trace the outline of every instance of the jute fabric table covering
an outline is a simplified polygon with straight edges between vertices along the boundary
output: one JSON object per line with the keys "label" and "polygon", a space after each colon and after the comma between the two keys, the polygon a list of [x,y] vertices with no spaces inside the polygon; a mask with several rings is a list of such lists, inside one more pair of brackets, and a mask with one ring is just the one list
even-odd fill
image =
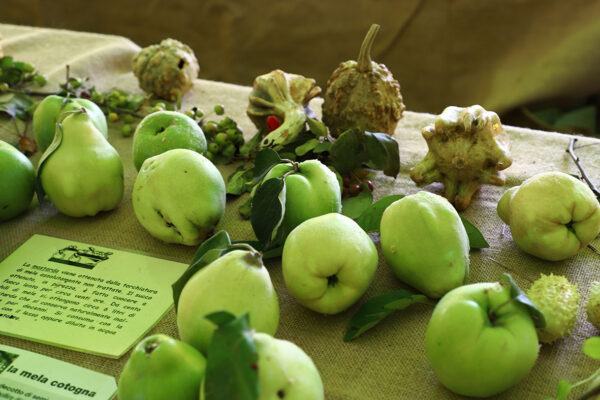
{"label": "jute fabric table covering", "polygon": [[[299,306],[284,287],[279,259],[266,262],[278,294],[281,310],[281,321],[276,337],[293,341],[312,357],[322,376],[328,400],[403,399],[460,399],[439,384],[425,356],[424,335],[432,309],[429,305],[420,305],[393,315],[355,341],[348,343],[342,341],[346,325],[358,306],[336,316],[323,316]],[[513,165],[506,171],[506,187],[485,186],[475,195],[471,206],[461,214],[480,229],[490,244],[490,248],[471,253],[471,272],[468,283],[498,280],[503,272],[509,272],[524,289],[543,273],[560,274],[579,284],[583,305],[588,296],[590,281],[600,280],[600,257],[587,248],[564,262],[545,262],[521,252],[511,239],[510,231],[496,215],[496,204],[505,190],[540,172],[553,171],[578,172],[565,151],[571,138],[566,135],[506,127],[512,142]],[[196,248],[162,243],[148,234],[136,220],[131,202],[131,193],[136,174],[132,159],[132,138],[123,138],[117,128],[109,131],[109,140],[121,156],[125,169],[125,195],[118,208],[91,218],[73,218],[62,215],[48,202],[38,205],[36,201],[28,212],[14,219],[0,224],[0,260],[7,256],[32,235],[38,233],[112,248],[123,249],[186,263],[190,261]],[[57,83],[64,79],[65,65],[70,64],[73,76],[90,76],[92,83],[102,90],[118,87],[130,91],[140,91],[130,68],[130,59],[140,49],[129,40],[118,37],[66,31],[41,29],[0,24],[5,54],[32,63],[49,77],[48,91],[55,90]],[[515,387],[496,397],[500,399],[542,399],[553,395],[558,381],[563,378],[573,382],[589,376],[600,364],[582,355],[581,346],[586,338],[600,333],[586,320],[585,311],[581,308],[573,335],[550,346],[541,347],[538,361],[529,375]],[[393,194],[412,194],[419,191],[408,176],[409,171],[427,153],[427,146],[419,130],[434,119],[433,115],[406,112],[395,133],[400,146],[401,172],[395,180],[377,173],[373,175],[376,199]],[[193,90],[184,97],[184,109],[195,104],[206,110],[218,103],[240,124],[247,138],[256,131],[245,114],[250,88],[197,79]],[[0,342],[40,353],[118,377],[129,354],[117,360],[94,356],[0,335]],[[236,209],[246,198],[228,200],[226,215],[218,228],[228,230],[233,240],[253,238],[251,225],[239,217]],[[600,183],[600,139],[580,138],[577,152],[594,182]],[[384,292],[406,287],[392,273],[380,252],[380,262],[374,281],[360,302]],[[172,309],[150,332],[177,336],[175,314]],[[220,167],[225,179],[236,166]],[[434,184],[425,189],[441,194],[442,187]],[[0,139],[8,140],[10,136],[6,129],[0,129]],[[320,115],[320,99],[312,103],[315,112]],[[36,165],[39,153],[31,158]],[[600,247],[598,238],[593,244]],[[378,236],[372,237],[378,245]]]}

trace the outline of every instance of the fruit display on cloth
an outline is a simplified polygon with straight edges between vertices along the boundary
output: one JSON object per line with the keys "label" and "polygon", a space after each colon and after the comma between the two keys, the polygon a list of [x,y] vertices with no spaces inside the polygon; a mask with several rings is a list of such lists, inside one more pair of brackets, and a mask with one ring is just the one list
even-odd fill
{"label": "fruit display on cloth", "polygon": [[68,113],[64,112],[72,111],[85,108],[88,115],[96,129],[108,140],[108,133],[107,122],[103,112],[97,105],[88,99],[76,98],[68,98],[56,95],[51,95],[46,97],[38,104],[33,115],[33,128],[34,136],[40,150],[43,152],[49,147],[53,140],[57,123],[61,114],[63,119]]}
{"label": "fruit display on cloth", "polygon": [[268,133],[259,144],[263,148],[272,148],[276,150],[294,141],[299,134],[304,131],[307,120],[307,107],[310,100],[321,94],[321,88],[317,86],[315,80],[300,75],[287,73],[281,70],[275,70],[269,73],[256,77],[253,84],[253,89],[249,96],[249,105],[247,109],[248,116],[260,132]]}
{"label": "fruit display on cloth", "polygon": [[534,323],[525,306],[511,298],[511,289],[496,282],[494,283],[478,283],[461,286],[447,293],[436,305],[426,330],[425,343],[427,357],[439,381],[446,387],[459,395],[475,397],[489,397],[502,392],[513,386],[526,376],[533,367],[538,355],[538,340]]}
{"label": "fruit display on cloth", "polygon": [[449,106],[436,118],[434,123],[422,129],[422,134],[428,144],[428,154],[410,172],[410,177],[420,187],[436,181],[444,184],[444,196],[459,210],[464,210],[470,205],[472,196],[482,185],[487,183],[502,186],[505,181],[500,171],[509,167],[513,163],[509,151],[510,143],[509,138],[504,130],[496,113],[487,111],[478,105],[465,108]]}
{"label": "fruit display on cloth", "polygon": [[509,225],[513,239],[519,248],[525,252],[545,260],[554,261],[563,260],[573,256],[595,239],[600,232],[600,205],[598,199],[586,184],[565,173],[554,171],[535,175],[526,180],[520,185],[507,190],[498,203],[497,212],[503,222]]}
{"label": "fruit display on cloth", "polygon": [[36,178],[34,168],[30,160],[12,145],[0,140],[0,221],[4,221],[12,218],[24,212],[30,205],[34,192]]}
{"label": "fruit display on cloth", "polygon": [[432,298],[439,298],[449,291],[464,284],[469,274],[469,240],[463,224],[457,212],[445,198],[422,190],[415,195],[407,196],[393,203],[386,208],[381,219],[381,247],[386,261],[398,278]]}
{"label": "fruit display on cloth", "polygon": [[529,298],[544,315],[546,323],[546,327],[537,329],[539,341],[543,343],[551,343],[569,334],[577,321],[577,313],[579,306],[580,295],[577,290],[577,284],[572,284],[563,276],[553,275],[552,273],[549,275],[542,274],[541,277],[532,284],[527,292]]}
{"label": "fruit display on cloth", "polygon": [[133,156],[135,167],[139,171],[143,163],[146,159],[157,155],[169,150],[179,148],[192,150],[204,155],[207,149],[207,142],[204,134],[201,128],[193,119],[182,113],[173,111],[158,111],[148,115],[137,125],[133,139]]}
{"label": "fruit display on cloth", "polygon": [[38,165],[38,181],[45,194],[60,212],[66,215],[74,217],[94,216],[100,212],[111,210],[117,207],[123,196],[124,187],[123,166],[119,155],[96,127],[86,109],[71,111],[67,115],[57,127],[53,142],[44,153]]}
{"label": "fruit display on cloth", "polygon": [[394,79],[392,74],[384,64],[380,64],[371,60],[371,48],[380,26],[374,23],[370,28],[361,46],[357,61],[351,60],[341,63],[328,80],[323,102],[323,121],[330,128],[332,136],[337,136],[349,129],[356,129],[372,132],[380,132],[393,135],[398,122],[401,118],[405,108],[398,81]]}
{"label": "fruit display on cloth", "polygon": [[133,350],[120,375],[118,383],[118,399],[123,400],[164,400],[168,399],[187,400],[197,400],[200,392],[201,383],[204,377],[206,366],[206,358],[197,350],[188,344],[163,334],[155,334],[140,341]]}
{"label": "fruit display on cloth", "polygon": [[132,61],[133,72],[138,79],[139,85],[144,91],[155,94],[157,96],[174,102],[192,87],[200,69],[196,56],[190,47],[176,40],[168,38],[163,40],[160,44],[152,45],[143,49],[135,55]]}
{"label": "fruit display on cloth", "polygon": [[193,150],[185,149],[173,149],[145,160],[137,176],[134,184],[132,198],[135,215],[142,226],[153,236],[168,243],[177,243],[192,246],[197,245],[207,238],[224,215],[226,198],[224,181],[218,169],[206,158]]}
{"label": "fruit display on cloth", "polygon": [[357,301],[365,292],[373,279],[378,263],[378,253],[370,237],[351,219],[338,213],[331,213],[307,220],[295,228],[286,239],[282,256],[282,268],[285,285],[294,298],[305,307],[324,314],[336,314],[345,310]]}
{"label": "fruit display on cloth", "polygon": [[253,249],[245,250],[234,250],[222,256],[198,271],[186,282],[180,295],[177,306],[177,325],[180,336],[183,341],[190,344],[206,355],[216,325],[204,317],[214,311],[226,311],[238,316],[248,312],[250,327],[256,331],[274,335],[277,330],[279,322],[279,306],[277,294],[272,284],[269,273],[263,264],[261,254]]}

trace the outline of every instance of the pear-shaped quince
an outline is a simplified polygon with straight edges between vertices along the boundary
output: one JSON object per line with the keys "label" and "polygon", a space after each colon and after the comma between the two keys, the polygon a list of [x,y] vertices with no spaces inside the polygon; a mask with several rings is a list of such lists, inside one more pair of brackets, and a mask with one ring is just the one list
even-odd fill
{"label": "pear-shaped quince", "polygon": [[206,367],[206,361],[203,355],[190,345],[163,334],[157,334],[148,337],[141,341],[132,352],[119,378],[118,387],[118,396],[120,400],[197,400]]}
{"label": "pear-shaped quince", "polygon": [[248,311],[250,319],[250,326],[257,331],[274,335],[277,329],[279,321],[279,306],[277,297],[268,272],[262,262],[261,255],[255,251],[235,250],[228,253],[196,272],[185,285],[178,300],[177,321],[180,337],[186,342],[206,354],[215,326],[212,322],[204,317],[209,314],[216,311],[227,311],[238,316]]}
{"label": "pear-shaped quince", "polygon": [[500,200],[497,207],[498,215],[510,228],[513,239],[519,248],[525,252],[546,260],[553,261],[563,260],[572,256],[585,247],[600,233],[600,205],[590,188],[582,182],[567,174],[560,172],[549,172],[536,175],[526,180],[519,186],[509,189]]}
{"label": "pear-shaped quince", "polygon": [[42,156],[38,172],[43,189],[57,209],[64,214],[74,217],[93,216],[99,212],[114,209],[122,199],[123,193],[123,166],[119,155],[93,123],[87,112],[73,112],[64,118],[61,124],[62,139],[58,148],[53,150],[52,145]]}

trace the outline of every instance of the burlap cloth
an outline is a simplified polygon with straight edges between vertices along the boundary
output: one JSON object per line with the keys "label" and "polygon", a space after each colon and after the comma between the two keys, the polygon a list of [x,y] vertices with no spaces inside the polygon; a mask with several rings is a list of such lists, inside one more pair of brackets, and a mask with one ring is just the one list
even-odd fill
{"label": "burlap cloth", "polygon": [[[344,343],[342,339],[347,322],[359,306],[335,316],[322,316],[298,305],[284,287],[279,261],[268,261],[267,265],[278,293],[281,310],[281,322],[276,336],[297,343],[312,357],[321,374],[328,400],[408,399],[460,399],[439,384],[425,356],[423,336],[431,313],[431,307],[421,305],[391,316],[374,329],[351,343]],[[126,249],[187,263],[196,249],[162,243],[149,235],[135,219],[130,196],[136,173],[132,160],[131,138],[124,138],[114,128],[110,133],[110,141],[120,154],[125,167],[125,197],[116,210],[90,218],[75,219],[59,214],[51,204],[36,206],[22,216],[0,224],[0,261],[35,233],[50,235],[113,248]],[[38,29],[0,24],[5,54],[32,63],[50,77],[49,91],[64,77],[64,64],[70,64],[74,76],[90,76],[94,84],[105,91],[113,86],[137,92],[137,83],[130,70],[130,59],[139,48],[127,39],[102,35]],[[503,272],[509,271],[522,287],[526,287],[542,273],[562,274],[579,284],[583,304],[587,299],[590,281],[600,279],[600,257],[587,248],[570,260],[554,263],[542,261],[521,252],[512,241],[509,229],[503,225],[494,208],[506,187],[485,186],[475,195],[471,207],[462,214],[481,230],[491,246],[487,249],[472,252],[469,282],[496,281]],[[557,382],[563,378],[573,382],[589,376],[600,364],[585,357],[580,350],[584,339],[599,333],[586,320],[585,311],[580,309],[578,323],[571,336],[552,345],[542,347],[536,365],[528,376],[515,387],[498,396],[498,399],[540,399],[554,395]],[[506,126],[512,141],[513,164],[506,172],[507,186],[512,186],[539,172],[555,170],[576,173],[576,168],[565,152],[570,136]],[[419,191],[408,177],[409,170],[425,155],[427,147],[420,133],[422,127],[433,120],[433,115],[406,112],[397,129],[395,137],[399,140],[402,169],[396,180],[377,174],[373,176],[376,198],[394,194],[411,194]],[[185,96],[185,106],[197,105],[207,110],[217,103],[223,103],[227,112],[242,125],[247,137],[255,131],[245,114],[249,88],[198,79],[192,92]],[[70,351],[0,335],[1,342],[50,356],[118,377],[128,356],[115,360]],[[244,197],[228,201],[226,215],[220,226],[237,239],[253,237],[250,225],[238,217],[237,208]],[[581,138],[577,146],[588,145],[577,151],[593,180],[600,183],[600,140]],[[361,301],[384,292],[404,287],[394,276],[380,255],[380,264],[373,283]],[[174,311],[170,311],[151,331],[177,336]],[[0,139],[9,139],[7,131],[0,128]],[[428,189],[440,194],[441,186],[432,185]],[[225,178],[233,167],[221,168]],[[316,101],[314,107],[319,115],[320,103]],[[35,164],[40,153],[32,158]],[[600,247],[600,240],[595,240],[596,247]]]}

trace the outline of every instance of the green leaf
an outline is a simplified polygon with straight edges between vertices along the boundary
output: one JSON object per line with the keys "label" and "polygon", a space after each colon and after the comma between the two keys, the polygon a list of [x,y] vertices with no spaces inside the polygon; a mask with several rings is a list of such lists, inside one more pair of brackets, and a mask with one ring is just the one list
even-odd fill
{"label": "green leaf", "polygon": [[200,245],[193,258],[189,266],[176,282],[172,283],[172,291],[175,308],[177,311],[179,297],[185,285],[194,274],[217,259],[229,248],[231,241],[227,232],[225,231],[219,231],[210,238],[206,240]]}
{"label": "green leaf", "polygon": [[298,156],[302,156],[311,151],[320,144],[319,140],[315,138],[309,140],[295,149],[295,154]]}
{"label": "green leaf", "polygon": [[489,246],[488,242],[485,239],[481,232],[470,222],[466,219],[461,216],[461,220],[468,236],[469,240],[470,248],[475,249],[488,248]]}
{"label": "green leaf", "polygon": [[248,198],[243,204],[238,207],[238,211],[240,214],[244,219],[248,219],[251,217],[252,203],[252,197],[248,197]]}
{"label": "green leaf", "polygon": [[345,176],[349,176],[351,171],[361,165],[364,157],[362,150],[362,145],[359,139],[357,131],[353,130],[349,130],[342,133],[332,145],[329,151],[332,158],[332,164],[339,173]]}
{"label": "green leaf", "polygon": [[278,229],[282,223],[285,211],[285,181],[283,177],[269,179],[260,186],[259,186],[252,200],[251,223],[256,236],[261,244],[265,247],[269,246],[277,234]]}
{"label": "green leaf", "polygon": [[370,207],[373,199],[372,194],[367,185],[363,185],[363,190],[357,195],[353,197],[349,197],[342,201],[342,214],[350,218],[355,219],[362,215],[364,211]]}
{"label": "green leaf", "polygon": [[311,118],[307,118],[307,123],[310,130],[317,138],[322,137],[326,137],[328,133],[328,130],[326,125],[322,122],[318,120]]}
{"label": "green leaf", "polygon": [[323,141],[325,142],[321,143],[318,145],[313,149],[313,153],[318,154],[330,151],[331,148],[333,144],[332,143],[328,141]]}
{"label": "green leaf", "polygon": [[253,137],[242,145],[239,150],[240,155],[244,157],[248,157],[255,152],[256,149],[261,140],[263,133],[263,132],[259,130]]}
{"label": "green leaf", "polygon": [[547,325],[543,314],[527,296],[523,290],[518,286],[510,274],[505,273],[501,276],[505,283],[510,288],[510,292],[511,298],[525,306],[531,317],[533,321],[536,328],[543,328]]}
{"label": "green leaf", "polygon": [[560,116],[553,124],[555,129],[559,131],[584,131],[591,134],[596,132],[596,107],[592,105],[587,106],[568,111]]}
{"label": "green leaf", "polygon": [[591,337],[586,340],[583,345],[583,352],[589,357],[596,360],[600,360],[600,337]]}
{"label": "green leaf", "polygon": [[226,194],[236,195],[240,195],[245,192],[249,191],[253,184],[254,169],[249,167],[244,164],[236,169],[229,177],[227,181],[226,190]]}
{"label": "green leaf", "polygon": [[570,383],[568,381],[564,380],[560,380],[557,386],[557,395],[556,400],[566,400],[571,391],[572,387]]}
{"label": "green leaf", "polygon": [[18,118],[24,120],[28,118],[28,109],[33,106],[34,102],[32,101],[30,97],[25,94],[21,93],[17,93],[15,94],[5,94],[0,97],[0,112],[4,112],[13,118],[17,117]]}
{"label": "green leaf", "polygon": [[429,301],[426,296],[402,289],[390,292],[371,298],[363,304],[359,310],[354,314],[347,327],[347,331],[344,337],[344,341],[347,342],[356,338],[377,324],[386,317],[395,311],[402,310],[416,303],[425,303]]}
{"label": "green leaf", "polygon": [[279,154],[274,150],[270,149],[263,149],[256,155],[255,162],[254,173],[255,177],[255,181],[259,181],[263,179],[273,166],[281,162],[281,158]]}
{"label": "green leaf", "polygon": [[384,133],[378,133],[364,132],[366,139],[365,144],[367,153],[369,157],[369,161],[375,166],[375,169],[382,170],[385,175],[396,178],[400,170],[400,161],[398,143],[392,136]]}
{"label": "green leaf", "polygon": [[393,203],[398,200],[404,197],[404,195],[392,195],[383,198],[369,206],[358,218],[356,221],[360,227],[368,233],[371,232],[378,232],[380,228],[380,224],[382,216],[386,208]]}
{"label": "green leaf", "polygon": [[249,322],[248,312],[238,318],[227,312],[221,311],[205,316],[211,321],[217,325],[208,349],[204,389],[205,400],[257,400],[259,396],[259,386],[257,365],[258,359],[258,354]]}

